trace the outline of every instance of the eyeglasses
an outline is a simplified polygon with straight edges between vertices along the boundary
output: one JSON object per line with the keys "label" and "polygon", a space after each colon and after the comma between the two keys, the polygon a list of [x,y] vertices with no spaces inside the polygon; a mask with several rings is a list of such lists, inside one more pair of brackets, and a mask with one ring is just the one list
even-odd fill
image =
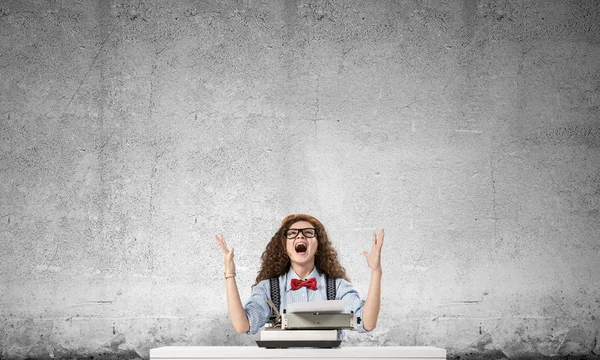
{"label": "eyeglasses", "polygon": [[312,228],[305,228],[303,229],[288,229],[285,233],[287,239],[294,239],[298,236],[300,232],[307,238],[311,238],[315,237],[316,233],[316,229]]}

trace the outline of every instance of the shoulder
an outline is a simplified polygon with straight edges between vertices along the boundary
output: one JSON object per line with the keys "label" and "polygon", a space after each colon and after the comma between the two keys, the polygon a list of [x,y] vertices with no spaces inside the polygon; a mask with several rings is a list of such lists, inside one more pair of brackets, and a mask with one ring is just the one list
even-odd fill
{"label": "shoulder", "polygon": [[337,278],[336,280],[335,278],[336,284],[336,288],[339,294],[340,293],[354,292],[356,291],[353,285],[348,281],[342,278]]}
{"label": "shoulder", "polygon": [[270,292],[270,279],[265,279],[252,286],[252,293],[256,294],[257,293],[265,293],[268,295]]}
{"label": "shoulder", "polygon": [[273,285],[277,285],[281,286],[284,283],[285,279],[285,274],[284,274],[280,276],[262,280],[256,284],[252,286],[252,292],[264,292],[268,295],[270,295],[270,290],[272,285],[272,281],[273,281]]}
{"label": "shoulder", "polygon": [[336,278],[335,281],[337,286],[352,286],[352,284],[348,281],[342,278]]}
{"label": "shoulder", "polygon": [[262,280],[255,285],[253,286],[256,287],[260,287],[258,286],[262,287],[269,284],[270,283],[270,279],[265,279],[263,280]]}

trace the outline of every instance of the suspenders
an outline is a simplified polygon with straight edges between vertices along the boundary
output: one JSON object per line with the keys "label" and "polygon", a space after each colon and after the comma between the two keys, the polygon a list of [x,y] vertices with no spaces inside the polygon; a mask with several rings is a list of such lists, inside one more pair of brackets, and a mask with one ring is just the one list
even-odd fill
{"label": "suspenders", "polygon": [[[270,278],[270,284],[271,300],[274,304],[276,309],[280,309],[281,300],[281,296],[280,291],[278,278]],[[336,292],[335,279],[325,277],[326,282],[327,286],[327,300],[335,300],[336,296]]]}

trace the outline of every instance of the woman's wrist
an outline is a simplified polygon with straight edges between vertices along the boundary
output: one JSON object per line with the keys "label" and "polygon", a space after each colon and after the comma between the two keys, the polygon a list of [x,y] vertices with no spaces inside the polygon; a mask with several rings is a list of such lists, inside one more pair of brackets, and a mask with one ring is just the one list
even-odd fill
{"label": "woman's wrist", "polygon": [[232,273],[225,272],[224,275],[225,279],[232,278],[233,278],[237,275],[236,274],[235,272],[230,272]]}
{"label": "woman's wrist", "polygon": [[382,271],[381,267],[377,269],[371,269],[371,273],[372,275],[376,275],[380,276],[382,275]]}

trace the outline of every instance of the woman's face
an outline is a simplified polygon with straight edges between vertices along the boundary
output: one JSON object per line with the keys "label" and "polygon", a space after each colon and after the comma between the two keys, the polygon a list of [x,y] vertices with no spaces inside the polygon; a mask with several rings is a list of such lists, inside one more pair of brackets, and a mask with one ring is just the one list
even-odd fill
{"label": "woman's face", "polygon": [[[288,236],[286,242],[286,249],[291,261],[302,265],[314,262],[314,257],[318,247],[318,242],[316,234],[316,228],[310,222],[304,221],[299,221],[292,224],[286,234],[286,235],[292,231],[292,236],[294,232],[293,230],[306,229],[303,231],[296,231],[296,237]],[[310,237],[309,236],[314,234],[314,236]]]}

